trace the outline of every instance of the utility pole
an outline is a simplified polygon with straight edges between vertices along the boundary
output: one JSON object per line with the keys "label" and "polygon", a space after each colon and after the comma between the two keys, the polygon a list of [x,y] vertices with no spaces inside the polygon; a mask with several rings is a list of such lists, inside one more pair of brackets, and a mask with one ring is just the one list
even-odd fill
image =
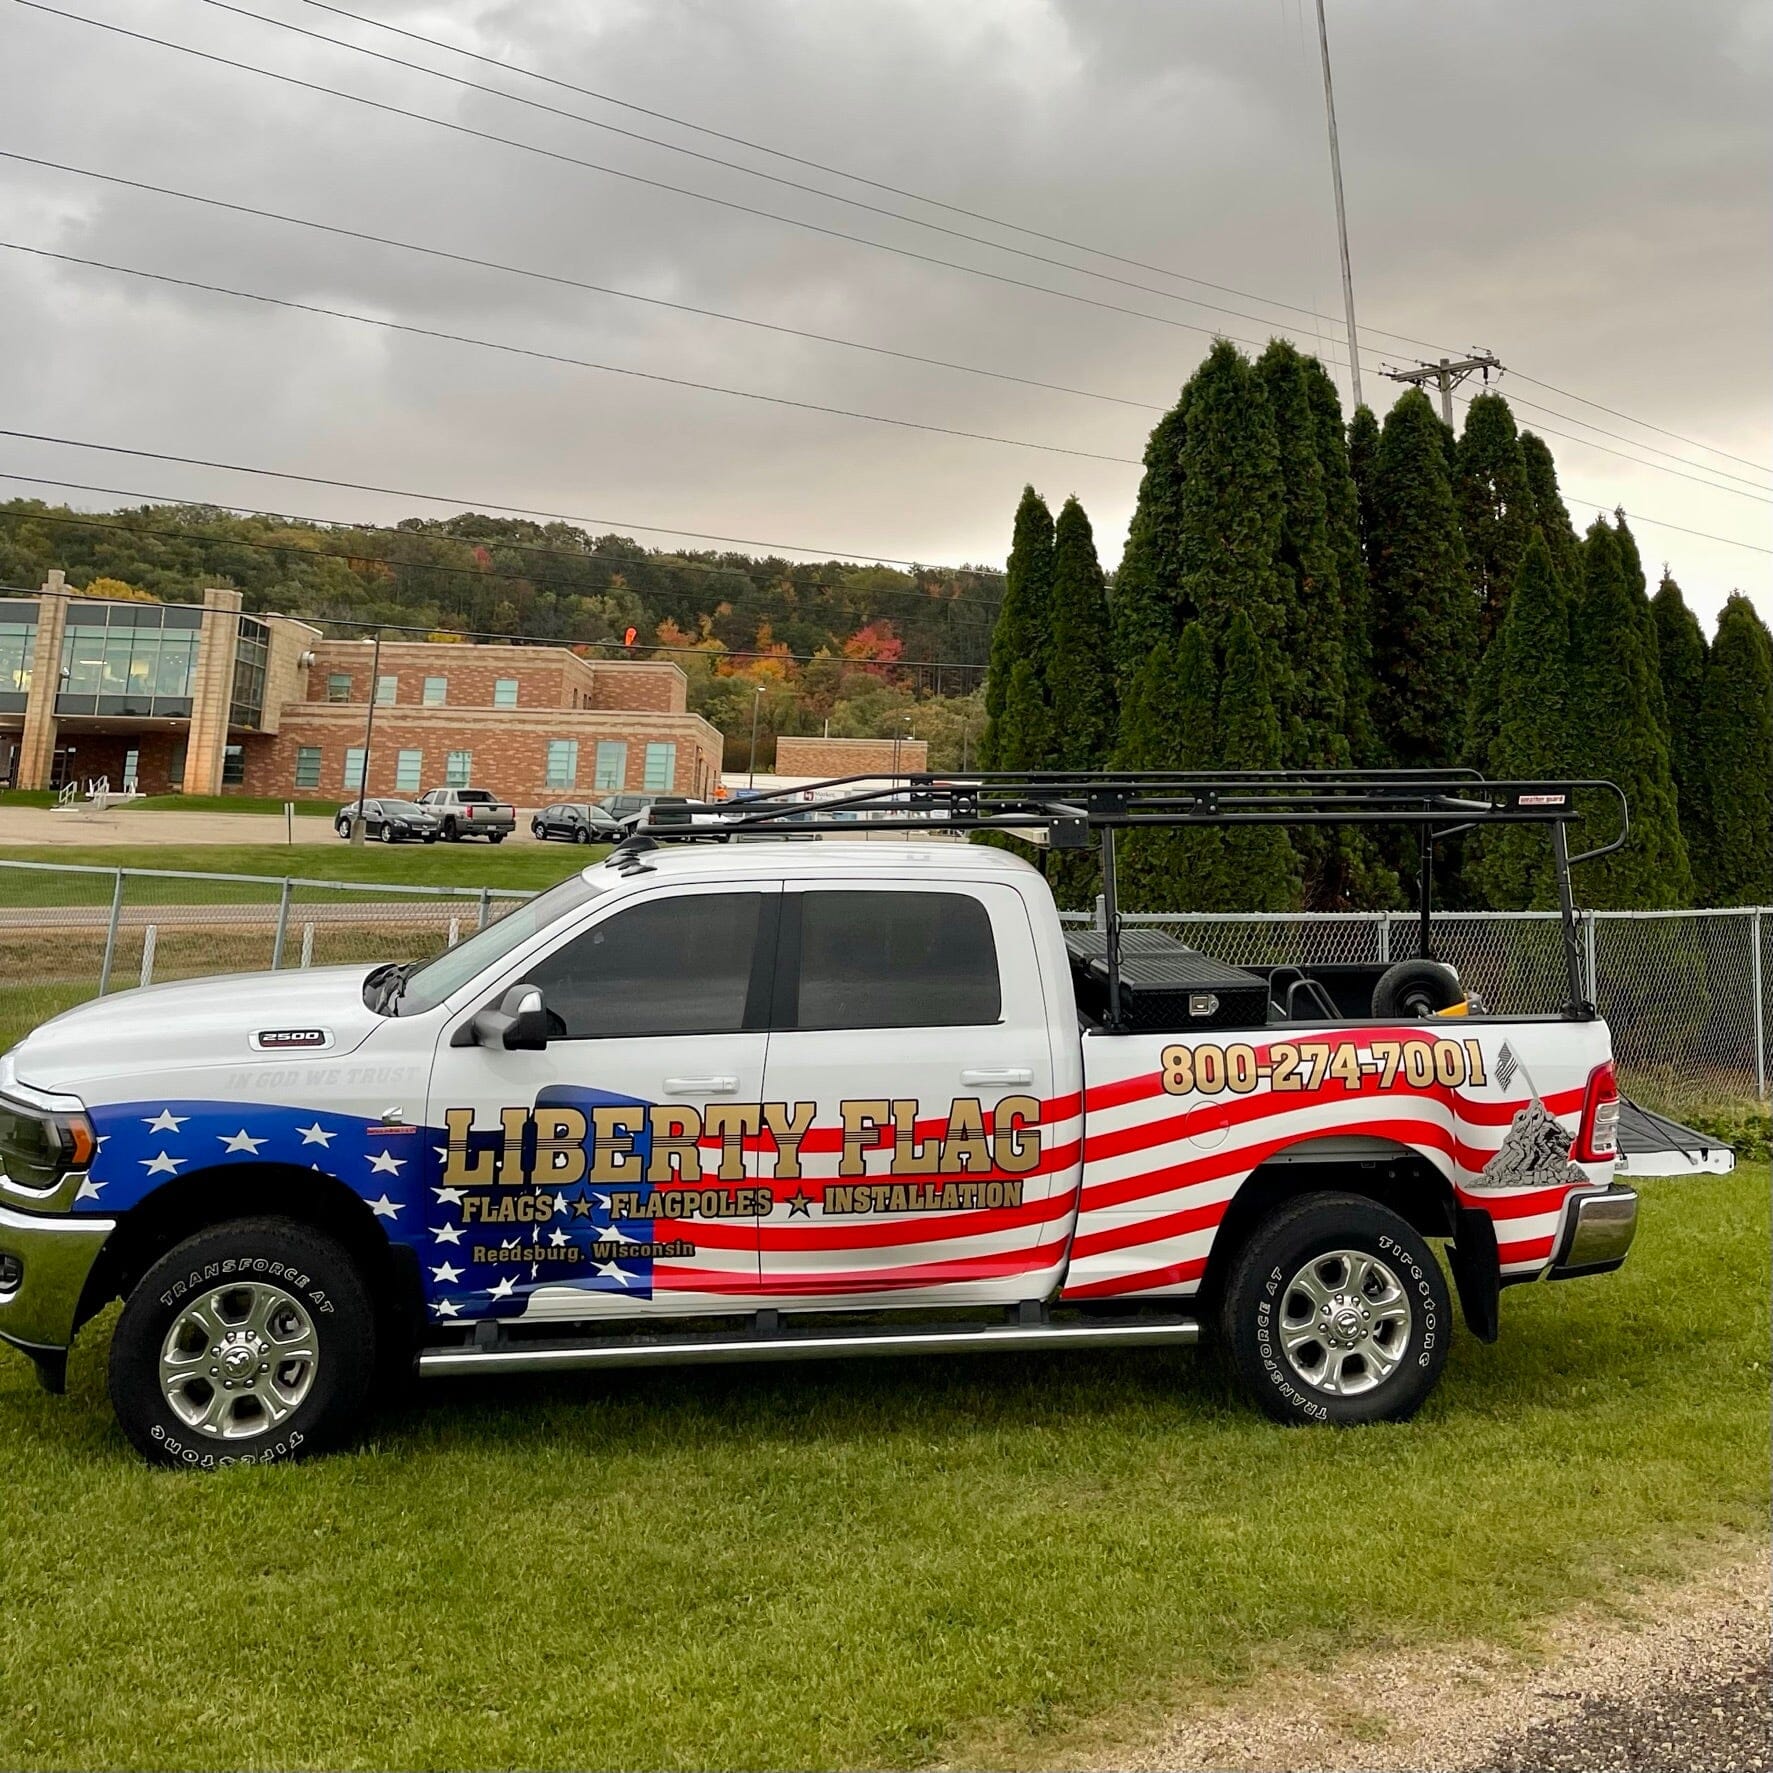
{"label": "utility pole", "polygon": [[1439,388],[1442,419],[1449,429],[1454,429],[1452,398],[1454,389],[1474,373],[1481,372],[1487,387],[1491,371],[1501,375],[1505,368],[1491,352],[1475,349],[1471,355],[1457,360],[1442,358],[1433,363],[1421,360],[1414,369],[1386,369],[1381,372],[1389,379],[1422,387],[1432,383]]}
{"label": "utility pole", "polygon": [[1353,404],[1357,407],[1363,404],[1351,266],[1328,43],[1324,0],[1316,0],[1316,7],[1340,255],[1341,273],[1345,306],[1349,363]]}
{"label": "utility pole", "polygon": [[752,710],[748,770],[748,787],[755,788],[757,738],[759,710],[766,686],[759,684],[754,687],[754,697]]}
{"label": "utility pole", "polygon": [[356,809],[351,824],[351,843],[360,848],[364,842],[365,830],[364,808],[372,749],[375,711],[379,697],[379,662],[380,632],[378,628],[373,640],[370,679],[370,697],[366,719],[365,742]]}

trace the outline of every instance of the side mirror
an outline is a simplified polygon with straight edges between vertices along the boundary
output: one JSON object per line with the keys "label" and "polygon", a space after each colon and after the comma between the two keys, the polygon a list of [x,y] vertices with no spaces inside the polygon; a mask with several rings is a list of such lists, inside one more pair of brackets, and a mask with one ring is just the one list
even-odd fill
{"label": "side mirror", "polygon": [[521,983],[509,988],[496,1005],[489,1005],[478,1012],[471,1022],[475,1044],[512,1050],[542,1050],[548,1045],[549,1019],[541,989],[533,984]]}

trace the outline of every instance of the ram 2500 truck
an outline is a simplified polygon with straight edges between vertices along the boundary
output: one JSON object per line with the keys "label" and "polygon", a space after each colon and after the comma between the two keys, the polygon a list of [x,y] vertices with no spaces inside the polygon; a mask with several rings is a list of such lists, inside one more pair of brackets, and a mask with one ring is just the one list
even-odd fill
{"label": "ram 2500 truck", "polygon": [[423,964],[340,967],[159,985],[103,998],[41,1025],[0,1061],[0,1331],[56,1389],[77,1327],[121,1295],[108,1372],[117,1418],[147,1458],[201,1468],[305,1454],[348,1436],[380,1370],[438,1376],[688,1361],[1216,1341],[1256,1405],[1286,1423],[1348,1423],[1410,1416],[1438,1381],[1454,1329],[1454,1287],[1471,1332],[1493,1341],[1503,1286],[1617,1268],[1633,1236],[1636,1195],[1613,1182],[1615,1093],[1607,1027],[1581,1004],[1531,1018],[1477,1014],[1442,966],[1233,967],[1160,936],[1063,924],[1042,873],[1006,851],[933,835],[922,809],[917,840],[669,846],[640,837]]}

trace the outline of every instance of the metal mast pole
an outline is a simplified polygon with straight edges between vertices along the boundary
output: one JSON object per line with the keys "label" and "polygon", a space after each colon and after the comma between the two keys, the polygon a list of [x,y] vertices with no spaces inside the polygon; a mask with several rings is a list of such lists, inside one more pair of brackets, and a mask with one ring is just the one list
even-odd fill
{"label": "metal mast pole", "polygon": [[1363,404],[1351,266],[1328,43],[1324,0],[1316,0],[1316,6],[1339,244],[1342,282],[1344,295],[1353,404],[1357,407]]}
{"label": "metal mast pole", "polygon": [[373,639],[370,681],[370,699],[366,718],[365,743],[356,809],[351,825],[351,843],[362,846],[365,831],[364,810],[367,787],[367,780],[373,743],[373,728],[379,693],[379,659],[380,633],[379,628]]}

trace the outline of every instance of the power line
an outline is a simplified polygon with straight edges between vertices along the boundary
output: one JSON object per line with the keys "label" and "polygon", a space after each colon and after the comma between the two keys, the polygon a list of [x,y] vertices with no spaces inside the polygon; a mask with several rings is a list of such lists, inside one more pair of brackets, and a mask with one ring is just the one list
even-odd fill
{"label": "power line", "polygon": [[511,265],[458,252],[239,203],[2,149],[2,158],[236,213],[519,277],[867,353],[1152,412],[1165,410],[1154,403],[1081,389],[821,333],[606,286],[539,269]]}
{"label": "power line", "polygon": [[1277,324],[1270,318],[1231,308],[984,237],[886,207],[776,175],[727,159],[534,100],[252,11],[226,0],[199,0],[202,4],[425,76],[755,178],[828,201],[843,204],[952,238],[1080,275],[1266,326]]}
{"label": "power line", "polygon": [[1558,417],[1633,447],[1718,477],[1724,480],[1734,481],[1762,493],[1773,493],[1773,488],[1723,470],[1712,469],[1708,464],[1696,462],[1689,457],[1676,455],[1620,433],[1611,431],[1558,409],[1552,409],[1513,395],[1508,395],[1511,406]]}
{"label": "power line", "polygon": [[883,242],[851,232],[723,198],[544,147],[380,101],[63,10],[39,0],[13,0],[18,5],[119,36],[183,53],[213,64],[251,73],[300,89],[338,98],[372,110],[417,121],[454,133],[721,207],[1020,289],[1210,337],[1224,337],[1260,350],[1266,342],[1113,302]]}
{"label": "power line", "polygon": [[[305,4],[384,32],[465,58],[508,74],[514,73],[552,87],[568,91],[714,139],[926,205],[1039,240],[1121,264],[1297,314],[1318,322],[1330,319],[1311,308],[1226,285],[1027,226],[772,147],[567,81],[517,63],[510,63],[319,0],[304,0]],[[1410,336],[1377,327],[1368,329],[1401,341],[1434,350],[1440,348]],[[820,192],[836,201],[853,201],[834,193]],[[690,152],[668,143],[661,144],[677,151]],[[341,40],[328,38],[323,40],[336,43]],[[1263,318],[1260,324],[1273,324]]]}
{"label": "power line", "polygon": [[1516,370],[1517,377],[1552,393],[1604,412],[1619,419],[1704,450],[1766,473],[1773,473],[1773,467],[1751,459],[1741,457],[1685,435],[1637,418],[1618,410],[1520,372]]}
{"label": "power line", "polygon": [[[457,511],[476,510],[566,523],[591,531],[641,531],[785,554],[809,554],[826,561],[847,560],[860,565],[889,565],[915,571],[929,569],[930,563],[863,550],[821,548],[694,531],[686,528],[624,521],[518,506],[500,501],[428,493],[288,471],[0,427],[0,436],[187,466],[192,466],[455,507]],[[1000,569],[947,567],[940,570],[970,573],[979,577],[1001,579],[1007,576]]]}
{"label": "power line", "polygon": [[113,273],[458,345],[462,345],[590,371],[893,427],[1127,466],[1140,466],[1136,458],[1006,437],[794,399],[573,357],[565,354],[428,328],[409,323],[233,288],[54,251],[0,239],[0,248]]}
{"label": "power line", "polygon": [[[420,539],[442,538],[467,546],[480,546],[574,561],[582,565],[641,565],[668,572],[691,571],[716,576],[744,574],[743,569],[641,556],[617,555],[541,547],[497,538],[481,538],[444,531],[413,531],[387,525],[269,512],[257,507],[225,504],[0,470],[0,480],[96,493],[170,507],[198,507],[326,529]],[[217,547],[238,546],[307,558],[324,558],[459,575],[593,595],[624,588],[639,596],[647,594],[634,587],[590,587],[502,571],[427,561],[402,560],[360,552],[265,542],[245,537],[207,536],[193,530],[144,527],[84,514],[61,516],[54,513],[0,510],[0,518],[112,530]],[[1002,598],[939,597],[913,590],[887,587],[867,591],[866,598],[889,597],[918,600],[927,607],[961,606],[983,613],[996,610]],[[854,589],[842,581],[788,578],[785,586],[796,591],[848,591]]]}

